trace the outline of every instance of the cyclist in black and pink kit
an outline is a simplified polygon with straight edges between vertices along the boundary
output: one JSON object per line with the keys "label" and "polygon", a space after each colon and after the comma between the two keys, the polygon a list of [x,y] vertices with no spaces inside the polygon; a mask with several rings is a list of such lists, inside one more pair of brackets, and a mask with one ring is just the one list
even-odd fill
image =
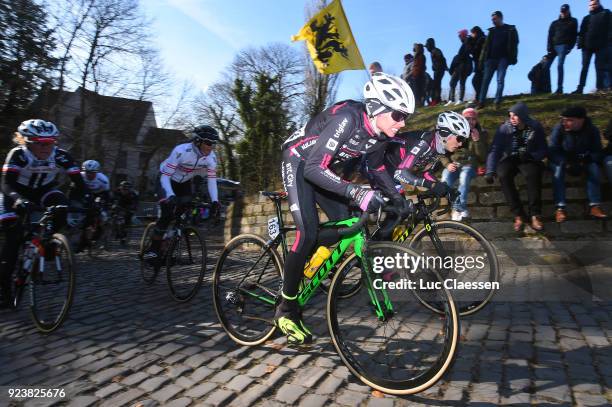
{"label": "cyclist in black and pink kit", "polygon": [[[80,196],[88,192],[80,175],[80,170],[68,152],[55,146],[59,133],[57,127],[52,123],[37,119],[22,121],[15,134],[14,142],[19,145],[9,152],[2,170],[2,190],[0,194],[0,225],[5,234],[1,257],[0,270],[0,308],[9,306],[11,299],[11,278],[16,262],[23,233],[20,216],[29,211],[33,204],[45,207],[60,205],[68,205],[68,199],[58,188],[58,176],[61,171],[67,173]],[[55,212],[53,230],[60,230],[66,224],[67,210],[59,210]]]}
{"label": "cyclist in black and pink kit", "polygon": [[328,245],[338,242],[339,236],[332,230],[318,231],[317,203],[331,220],[341,220],[349,217],[348,206],[351,202],[365,211],[378,209],[383,203],[382,195],[378,191],[346,181],[336,174],[351,160],[358,160],[365,155],[378,170],[374,176],[383,193],[389,197],[400,213],[404,214],[410,211],[410,205],[396,190],[392,178],[384,169],[384,155],[386,141],[393,137],[405,124],[405,120],[414,112],[415,104],[413,93],[408,85],[399,78],[382,73],[374,73],[364,87],[364,103],[349,100],[337,103],[314,117],[301,129],[284,142],[282,168],[283,183],[288,194],[289,206],[297,228],[295,241],[285,262],[282,300],[275,316],[275,323],[288,338],[288,343],[297,344],[310,342],[313,336],[304,325],[297,302],[298,287],[307,257],[313,253],[315,244]]}
{"label": "cyclist in black and pink kit", "polygon": [[[439,180],[433,175],[440,156],[457,150],[470,135],[470,124],[461,114],[447,110],[438,116],[436,127],[434,131],[417,131],[398,134],[394,139],[387,144],[384,162],[384,170],[390,174],[398,185],[406,184],[430,189],[436,196],[443,197],[449,194],[452,188],[444,182]],[[388,187],[377,184],[376,180],[377,172],[381,170],[377,163],[373,163],[366,159],[367,176],[374,188],[384,190]],[[390,236],[379,236],[384,240]]]}

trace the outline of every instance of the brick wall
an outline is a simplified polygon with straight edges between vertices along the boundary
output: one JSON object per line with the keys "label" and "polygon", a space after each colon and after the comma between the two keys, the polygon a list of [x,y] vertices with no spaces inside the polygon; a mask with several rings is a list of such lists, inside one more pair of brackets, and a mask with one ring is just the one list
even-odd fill
{"label": "brick wall", "polygon": [[[554,235],[562,234],[566,235],[593,232],[612,232],[612,221],[598,221],[590,220],[587,215],[588,205],[586,197],[586,178],[567,177],[566,182],[567,209],[569,221],[561,225],[554,224],[554,214],[553,191],[551,181],[551,173],[546,171],[543,178],[542,207],[546,231]],[[489,231],[487,236],[497,235],[502,236],[505,232],[512,233],[510,223],[512,216],[498,181],[491,185],[486,184],[483,177],[476,177],[472,182],[470,192],[468,196],[468,208],[470,212],[472,222],[476,223],[478,228]],[[240,201],[235,202],[228,207],[225,228],[225,241],[241,233],[253,233],[267,237],[267,220],[275,215],[274,203],[267,198],[260,195],[246,196]],[[603,202],[602,207],[609,214],[612,210],[612,188],[604,178],[601,185]],[[515,180],[526,208],[527,193],[525,179],[519,174]],[[287,202],[283,201],[282,207],[284,221],[288,224],[294,224],[288,209]],[[326,220],[324,214],[320,212],[320,218],[322,222]],[[441,218],[450,218],[449,213]],[[447,200],[442,200],[445,205]]]}

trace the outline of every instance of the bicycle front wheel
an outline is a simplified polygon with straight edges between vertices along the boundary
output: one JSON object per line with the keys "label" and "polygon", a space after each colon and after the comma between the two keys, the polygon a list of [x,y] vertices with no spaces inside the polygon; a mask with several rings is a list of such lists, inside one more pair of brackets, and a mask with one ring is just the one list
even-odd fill
{"label": "bicycle front wheel", "polygon": [[[443,285],[441,277],[434,270],[389,268],[381,274],[373,274],[375,257],[418,257],[416,253],[403,245],[395,243],[370,243],[365,257],[359,258],[363,275],[363,288],[347,299],[341,296],[346,279],[351,277],[353,267],[340,267],[332,282],[327,303],[327,318],[329,331],[334,345],[343,362],[355,376],[370,387],[389,394],[405,395],[420,392],[434,385],[451,366],[458,344],[459,318],[451,294]],[[415,291],[432,302],[437,302],[444,311],[444,319],[421,305],[415,295]]]}
{"label": "bicycle front wheel", "polygon": [[75,288],[75,273],[71,250],[68,242],[65,236],[61,234],[54,234],[50,240],[45,243],[45,255],[39,255],[32,271],[30,279],[30,286],[31,302],[30,309],[32,318],[37,328],[44,333],[52,332],[61,326],[67,316],[73,300]]}
{"label": "bicycle front wheel", "polygon": [[[417,232],[409,243],[409,247],[427,259],[432,259],[432,265],[446,278],[461,283],[468,283],[472,286],[468,289],[453,289],[453,296],[461,317],[476,313],[490,301],[496,290],[494,284],[499,281],[499,262],[494,248],[480,232],[471,226],[455,221],[441,221],[432,223],[430,233],[424,228]],[[422,303],[435,312],[442,313],[441,309],[437,308],[436,303],[429,303],[425,298],[420,298]],[[449,257],[453,260],[453,264],[442,267]]]}
{"label": "bicycle front wheel", "polygon": [[166,263],[167,279],[171,295],[174,300],[178,302],[186,302],[192,299],[197,293],[202,283],[206,267],[206,260],[207,254],[206,245],[195,228],[189,227],[183,227],[180,236],[176,236],[172,242],[166,258]]}
{"label": "bicycle front wheel", "polygon": [[227,244],[220,256],[213,275],[213,298],[215,311],[222,326],[229,336],[237,343],[250,346],[260,344],[266,341],[275,331],[274,318],[276,306],[281,294],[282,284],[282,263],[276,250],[267,244],[262,237],[251,234],[244,234],[236,237]]}
{"label": "bicycle front wheel", "polygon": [[153,284],[159,272],[159,266],[157,265],[154,266],[149,264],[143,260],[144,253],[148,250],[151,245],[152,237],[156,222],[152,222],[147,225],[144,231],[140,241],[140,245],[139,254],[141,274],[143,279],[145,283],[149,285]]}

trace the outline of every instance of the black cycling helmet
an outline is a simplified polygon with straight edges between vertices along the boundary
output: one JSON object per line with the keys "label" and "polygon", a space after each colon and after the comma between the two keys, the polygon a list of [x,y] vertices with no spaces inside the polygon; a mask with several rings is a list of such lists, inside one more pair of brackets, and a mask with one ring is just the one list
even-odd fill
{"label": "black cycling helmet", "polygon": [[217,143],[219,140],[218,132],[212,127],[207,125],[203,125],[195,128],[194,129],[191,136],[193,141],[198,142],[204,142],[211,145]]}

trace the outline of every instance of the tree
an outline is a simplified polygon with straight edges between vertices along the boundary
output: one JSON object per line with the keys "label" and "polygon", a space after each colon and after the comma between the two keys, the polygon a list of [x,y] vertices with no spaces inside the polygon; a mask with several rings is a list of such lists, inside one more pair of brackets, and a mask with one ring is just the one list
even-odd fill
{"label": "tree", "polygon": [[259,189],[276,186],[280,180],[281,144],[287,134],[294,130],[293,125],[289,122],[286,111],[283,107],[283,98],[279,91],[278,78],[274,78],[262,73],[255,78],[254,88],[240,79],[236,79],[233,92],[238,104],[238,112],[245,127],[244,138],[237,144],[237,150],[240,156],[240,179],[246,191],[253,192]]}
{"label": "tree", "polygon": [[0,0],[0,130],[4,134],[14,129],[19,122],[24,119],[29,105],[44,84],[52,84],[52,73],[59,61],[52,56],[55,45],[52,30],[47,28],[47,22],[48,16],[43,8],[31,0]]}

